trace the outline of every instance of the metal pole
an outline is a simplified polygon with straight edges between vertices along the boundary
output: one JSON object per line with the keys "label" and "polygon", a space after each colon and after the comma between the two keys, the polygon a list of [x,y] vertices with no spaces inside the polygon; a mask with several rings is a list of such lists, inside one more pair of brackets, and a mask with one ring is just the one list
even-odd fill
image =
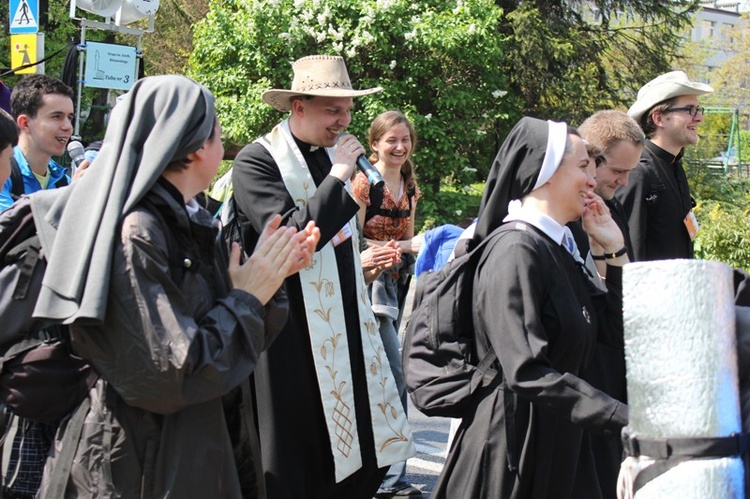
{"label": "metal pole", "polygon": [[81,31],[81,43],[77,46],[78,54],[78,65],[77,94],[76,111],[74,131],[76,138],[80,139],[80,119],[82,95],[84,76],[85,38],[86,40],[86,26],[82,22]]}

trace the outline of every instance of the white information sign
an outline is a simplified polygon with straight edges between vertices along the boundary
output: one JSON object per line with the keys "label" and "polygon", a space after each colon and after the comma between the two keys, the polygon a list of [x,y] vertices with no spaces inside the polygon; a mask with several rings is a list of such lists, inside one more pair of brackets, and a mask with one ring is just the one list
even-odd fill
{"label": "white information sign", "polygon": [[136,79],[136,47],[95,42],[86,42],[86,59],[84,84],[89,87],[129,90]]}

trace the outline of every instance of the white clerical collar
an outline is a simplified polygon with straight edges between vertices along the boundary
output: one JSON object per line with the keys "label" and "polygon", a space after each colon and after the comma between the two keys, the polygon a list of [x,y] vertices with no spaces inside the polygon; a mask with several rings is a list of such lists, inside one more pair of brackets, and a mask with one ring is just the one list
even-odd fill
{"label": "white clerical collar", "polygon": [[529,206],[517,205],[511,208],[509,205],[509,214],[505,217],[504,222],[517,221],[522,221],[535,227],[547,235],[558,244],[562,243],[564,235],[564,227],[547,215],[535,208]]}

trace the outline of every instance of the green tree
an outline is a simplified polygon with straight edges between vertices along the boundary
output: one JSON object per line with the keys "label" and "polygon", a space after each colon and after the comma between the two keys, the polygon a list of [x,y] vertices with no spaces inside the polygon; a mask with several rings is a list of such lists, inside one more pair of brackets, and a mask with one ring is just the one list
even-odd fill
{"label": "green tree", "polygon": [[193,25],[205,16],[208,10],[208,0],[161,0],[155,19],[154,32],[144,36],[142,42],[142,48],[144,55],[145,74],[149,75],[170,74],[185,74],[188,70],[189,57],[193,48]]}
{"label": "green tree", "polygon": [[363,140],[370,122],[377,114],[388,109],[400,109],[412,120],[420,136],[416,159],[418,173],[424,196],[419,212],[429,223],[456,218],[463,206],[452,197],[439,193],[441,182],[461,187],[475,180],[478,164],[486,168],[497,145],[496,130],[500,122],[517,118],[520,106],[506,95],[505,58],[508,48],[505,37],[498,35],[501,13],[490,0],[434,0],[417,3],[405,0],[335,2],[290,0],[254,1],[225,0],[212,2],[210,12],[196,27],[195,46],[191,59],[191,75],[208,86],[215,94],[226,138],[236,144],[244,144],[271,128],[282,116],[260,100],[261,93],[268,88],[290,88],[292,74],[290,63],[301,56],[318,53],[343,55],[355,87],[384,86],[385,92],[358,100],[351,131]]}
{"label": "green tree", "polygon": [[501,33],[509,37],[511,50],[508,57],[511,91],[524,97],[524,113],[546,118],[553,117],[577,124],[597,109],[627,107],[634,101],[637,90],[643,83],[668,70],[681,53],[685,29],[689,28],[699,2],[692,0],[675,1],[599,0],[586,2],[557,0],[545,1],[498,0],[497,5],[505,11],[506,22],[502,23]]}

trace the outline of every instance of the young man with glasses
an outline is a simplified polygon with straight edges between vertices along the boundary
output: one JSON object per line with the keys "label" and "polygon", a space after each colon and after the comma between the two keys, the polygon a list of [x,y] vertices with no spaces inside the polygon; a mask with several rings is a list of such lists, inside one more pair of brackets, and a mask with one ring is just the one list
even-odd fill
{"label": "young man with glasses", "polygon": [[681,161],[685,147],[698,141],[697,127],[703,119],[702,107],[698,103],[698,96],[713,92],[713,88],[703,83],[689,81],[687,75],[681,71],[674,71],[662,75],[650,81],[639,90],[637,100],[628,111],[628,115],[639,123],[647,138],[638,166],[631,172],[628,185],[622,187],[615,195],[627,213],[633,252],[636,260],[655,260],[693,257],[693,242],[698,232],[698,224],[692,210],[694,202],[690,194],[686,176]]}

